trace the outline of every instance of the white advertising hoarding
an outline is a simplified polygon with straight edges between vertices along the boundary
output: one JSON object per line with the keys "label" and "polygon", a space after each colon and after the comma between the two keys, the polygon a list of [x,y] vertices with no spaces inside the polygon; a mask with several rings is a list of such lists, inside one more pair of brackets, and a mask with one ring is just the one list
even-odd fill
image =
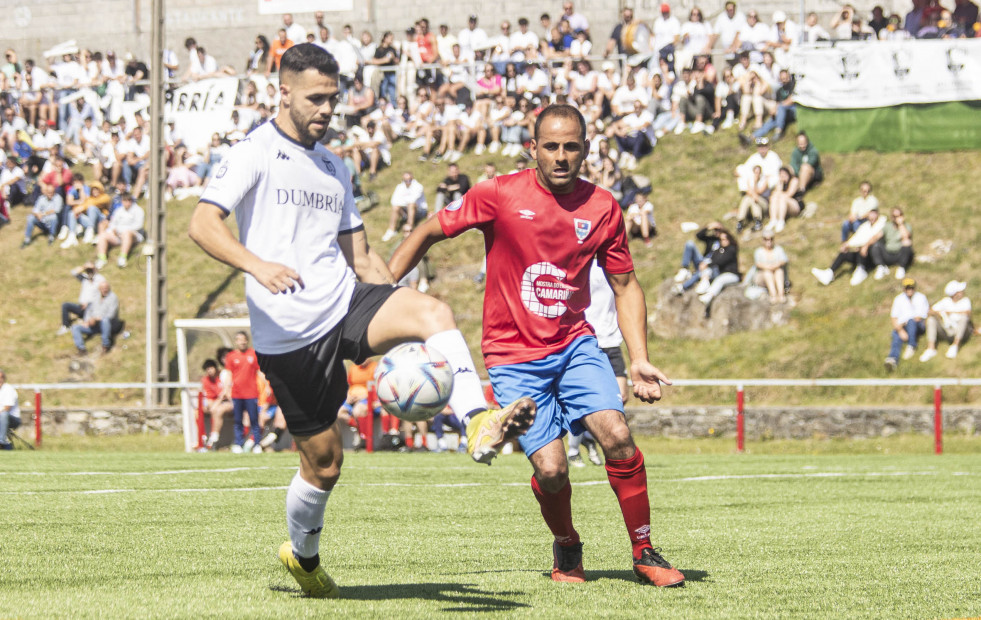
{"label": "white advertising hoarding", "polygon": [[351,11],[354,7],[353,0],[258,0],[258,14],[299,13],[320,11],[331,12]]}

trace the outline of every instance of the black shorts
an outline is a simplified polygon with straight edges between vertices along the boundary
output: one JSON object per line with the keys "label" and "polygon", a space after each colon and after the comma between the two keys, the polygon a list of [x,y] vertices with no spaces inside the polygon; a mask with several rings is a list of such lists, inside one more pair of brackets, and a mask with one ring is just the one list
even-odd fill
{"label": "black shorts", "polygon": [[367,328],[379,309],[398,288],[390,285],[376,285],[357,282],[346,316],[342,321],[317,341],[299,349],[281,354],[256,353],[260,368],[268,380],[285,418],[288,430],[294,435],[310,436],[327,429],[336,421],[338,410],[346,399],[348,388],[346,371],[343,361],[347,359],[359,363],[376,354],[367,343]]}
{"label": "black shorts", "polygon": [[615,376],[626,378],[626,370],[625,361],[620,347],[610,347],[606,348],[601,348],[602,352],[608,357],[614,372]]}

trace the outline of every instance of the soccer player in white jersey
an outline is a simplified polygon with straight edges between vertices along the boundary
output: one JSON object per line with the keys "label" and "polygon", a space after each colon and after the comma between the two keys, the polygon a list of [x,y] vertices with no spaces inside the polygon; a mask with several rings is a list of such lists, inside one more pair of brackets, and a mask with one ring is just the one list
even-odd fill
{"label": "soccer player in white jersey", "polygon": [[[446,304],[408,288],[398,287],[384,261],[367,245],[365,230],[354,202],[349,175],[342,161],[318,143],[325,134],[339,95],[337,62],[328,52],[312,44],[299,44],[284,52],[280,67],[281,107],[275,120],[261,126],[227,152],[192,216],[189,235],[211,256],[246,273],[246,292],[254,343],[260,367],[272,387],[300,453],[300,469],[288,488],[286,503],[290,540],[281,545],[278,556],[306,594],[317,597],[339,597],[337,586],[319,563],[319,547],[325,504],[338,479],[343,458],[341,433],[334,421],[348,390],[343,359],[359,362],[405,341],[422,340],[446,356],[456,374],[450,405],[468,426],[469,451],[476,461],[488,463],[506,441],[527,430],[535,416],[534,401],[523,397],[501,410],[488,410],[468,348]],[[223,221],[234,210],[240,235],[238,241]]]}
{"label": "soccer player in white jersey", "polygon": [[497,401],[506,403],[514,392],[533,397],[538,407],[533,426],[519,440],[535,471],[530,485],[553,538],[553,581],[585,582],[580,537],[572,522],[571,489],[563,434],[590,431],[604,450],[608,478],[619,503],[632,548],[634,573],[644,582],[660,587],[683,584],[684,575],[668,563],[652,545],[650,505],[644,456],[634,443],[623,412],[623,402],[611,364],[598,345],[594,329],[585,321],[584,310],[590,303],[589,270],[595,256],[612,288],[620,329],[631,359],[630,371],[635,396],[646,403],[661,399],[661,383],[670,384],[666,376],[648,360],[647,313],[643,291],[635,275],[621,209],[609,192],[577,177],[589,148],[584,117],[573,106],[553,103],[538,115],[531,150],[538,167],[482,182],[422,224],[399,246],[388,264],[397,277],[414,267],[431,245],[475,227],[484,233],[487,262],[482,349]]}

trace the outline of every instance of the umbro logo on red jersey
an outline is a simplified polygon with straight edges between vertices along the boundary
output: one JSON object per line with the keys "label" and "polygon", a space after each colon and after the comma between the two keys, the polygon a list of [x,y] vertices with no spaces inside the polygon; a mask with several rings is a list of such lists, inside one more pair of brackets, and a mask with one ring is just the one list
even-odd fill
{"label": "umbro logo on red jersey", "polygon": [[519,210],[520,218],[528,220],[533,220],[536,213],[533,211],[527,209]]}

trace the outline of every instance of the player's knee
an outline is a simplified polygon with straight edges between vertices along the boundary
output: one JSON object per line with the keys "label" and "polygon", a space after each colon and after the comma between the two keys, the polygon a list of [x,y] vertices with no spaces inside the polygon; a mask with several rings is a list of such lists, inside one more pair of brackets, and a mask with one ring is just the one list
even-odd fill
{"label": "player's knee", "polygon": [[424,317],[426,324],[427,331],[431,334],[456,328],[455,320],[450,306],[444,302],[431,297],[427,297],[421,302],[424,306],[423,311],[420,316]]}
{"label": "player's knee", "polygon": [[332,489],[340,477],[342,461],[342,456],[330,461],[323,461],[311,463],[308,469],[308,473],[313,479],[317,481],[319,487],[326,490]]}
{"label": "player's knee", "polygon": [[539,486],[547,493],[557,493],[565,486],[568,481],[568,468],[566,463],[554,463],[539,468],[537,475]]}

